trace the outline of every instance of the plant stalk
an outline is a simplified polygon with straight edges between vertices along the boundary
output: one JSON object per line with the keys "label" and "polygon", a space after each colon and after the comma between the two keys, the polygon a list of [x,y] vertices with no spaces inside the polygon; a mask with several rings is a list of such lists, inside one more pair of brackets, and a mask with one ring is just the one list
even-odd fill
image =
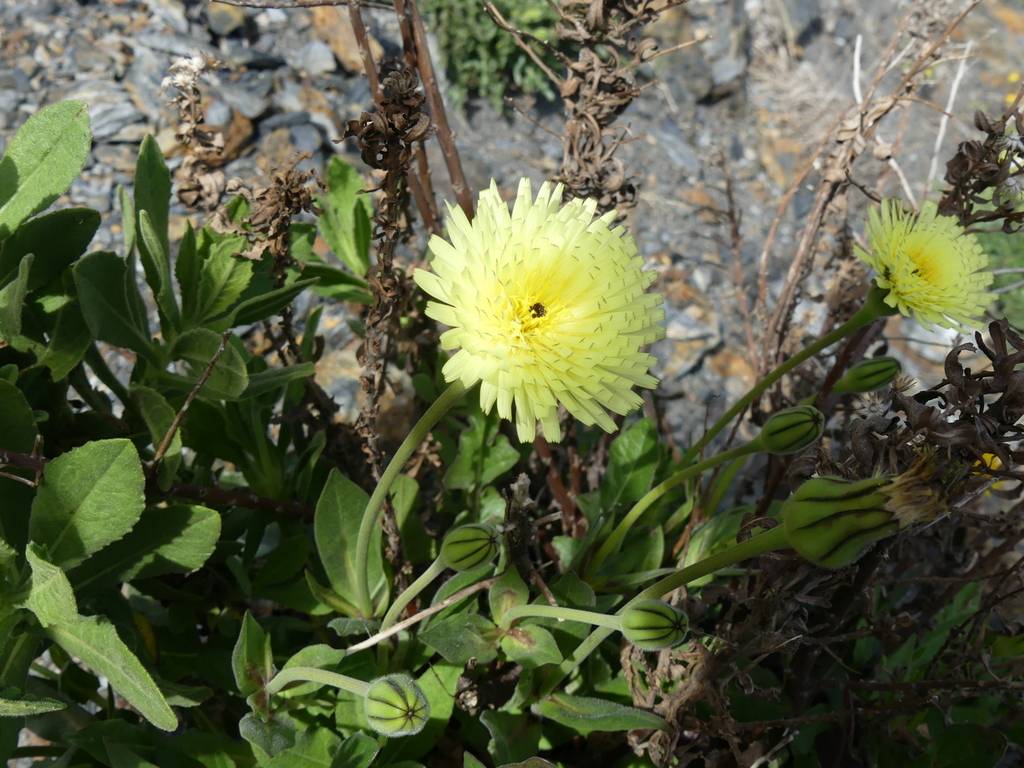
{"label": "plant stalk", "polygon": [[284,669],[277,673],[266,686],[265,690],[268,695],[273,695],[292,682],[312,682],[341,689],[359,696],[365,696],[370,687],[368,683],[348,676],[314,667],[295,666]]}
{"label": "plant stalk", "polygon": [[519,618],[529,617],[552,618],[567,621],[572,621],[594,625],[607,629],[608,633],[621,630],[621,624],[619,616],[558,606],[539,604],[526,604],[511,607],[502,617],[502,625],[507,626]]}
{"label": "plant stalk", "polygon": [[373,532],[379,525],[383,506],[389,490],[406,462],[425,439],[430,431],[467,391],[458,380],[449,385],[414,425],[395,453],[382,475],[368,502],[358,530],[355,572],[356,576],[354,601],[364,618],[372,618],[373,607],[369,589],[369,573],[368,565]]}
{"label": "plant stalk", "polygon": [[445,565],[438,556],[424,572],[397,597],[383,618],[380,629],[381,633],[394,625],[407,605],[411,602],[445,570]]}

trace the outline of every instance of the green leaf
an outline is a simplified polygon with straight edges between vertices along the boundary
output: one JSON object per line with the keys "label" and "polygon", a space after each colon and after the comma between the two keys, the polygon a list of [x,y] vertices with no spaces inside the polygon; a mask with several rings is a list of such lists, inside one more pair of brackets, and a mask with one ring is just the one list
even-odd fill
{"label": "green leaf", "polygon": [[[353,594],[356,581],[357,532],[369,498],[364,491],[336,470],[332,470],[317,503],[314,519],[314,536],[317,550],[332,589],[338,594],[346,597]],[[371,546],[368,564],[370,593],[375,593],[382,588],[387,589],[384,575],[381,542],[382,530],[379,526],[371,538]]]}
{"label": "green leaf", "polygon": [[584,735],[598,731],[604,732],[625,731],[640,729],[668,729],[668,725],[661,717],[649,712],[602,699],[556,693],[534,704],[531,709],[537,715],[554,721]]}
{"label": "green leaf", "polygon": [[0,239],[6,238],[26,219],[47,207],[69,188],[84,166],[90,150],[91,138],[87,105],[80,101],[65,101],[42,109],[26,121],[11,140],[0,164]]}
{"label": "green leaf", "polygon": [[361,277],[366,275],[369,267],[369,247],[371,231],[370,221],[372,213],[369,197],[361,192],[365,184],[358,172],[339,157],[333,156],[329,162],[325,176],[327,193],[319,198],[319,202],[322,212],[318,222],[320,233],[338,258],[356,274]]}
{"label": "green leaf", "polygon": [[500,421],[495,410],[488,414],[477,411],[470,416],[470,428],[460,434],[458,452],[445,476],[446,488],[464,490],[487,485],[515,466],[519,459],[519,451],[510,444],[509,439],[497,431]]}
{"label": "green leaf", "polygon": [[136,212],[133,198],[122,185],[118,185],[117,194],[121,215],[124,245],[124,258],[130,258],[135,248],[136,242]]}
{"label": "green leaf", "polygon": [[[685,554],[683,565],[687,567],[731,545],[739,531],[743,518],[748,511],[748,507],[740,507],[728,511],[719,513],[696,526]],[[711,582],[715,576],[711,574],[689,582],[695,586],[700,586]]]}
{"label": "green leaf", "polygon": [[96,674],[107,678],[112,688],[152,724],[165,731],[174,731],[178,724],[177,718],[149,674],[138,659],[119,637],[113,625],[105,619],[98,617],[76,617],[47,628],[48,635],[70,655],[75,657]]}
{"label": "green leaf", "polygon": [[530,758],[538,752],[541,735],[540,725],[532,718],[525,714],[507,712],[492,710],[486,710],[480,714],[480,721],[485,727],[490,735],[488,750],[496,763],[501,764]]}
{"label": "green leaf", "polygon": [[310,378],[315,375],[315,363],[300,363],[282,368],[272,368],[256,373],[248,374],[248,385],[242,397],[244,399],[254,398],[278,390],[294,381]]}
{"label": "green leaf", "polygon": [[122,581],[150,578],[169,573],[192,573],[203,565],[215,549],[221,531],[221,517],[217,511],[198,505],[175,505],[167,507],[146,509],[135,527],[122,539],[110,545],[74,571],[71,577],[80,588],[113,576]]}
{"label": "green leaf", "polygon": [[128,439],[96,440],[59,456],[46,465],[40,487],[33,502],[29,524],[31,538],[44,547],[49,560],[62,567],[70,567],[124,535],[137,523],[144,507],[144,477],[137,450]]}
{"label": "green leaf", "polygon": [[[240,397],[248,385],[248,375],[243,357],[234,344],[229,340],[199,394],[208,399],[222,399],[233,400]],[[193,383],[197,381],[217,354],[221,344],[221,335],[206,328],[196,328],[181,335],[174,344],[171,355],[173,359],[185,361],[189,368],[190,377]]]}
{"label": "green leaf", "polygon": [[471,659],[476,659],[478,664],[485,664],[495,659],[499,635],[499,631],[495,624],[480,614],[456,614],[431,625],[419,634],[419,640],[439,652],[450,663],[464,665]]}
{"label": "green leaf", "polygon": [[[165,255],[170,252],[168,232],[169,211],[171,192],[171,177],[158,144],[152,136],[147,135],[141,143],[136,165],[134,181],[134,208],[141,221],[141,212],[146,212],[150,220],[151,231]],[[154,285],[149,275],[147,266],[147,280]],[[146,247],[140,243],[140,251]],[[139,227],[138,232],[144,235]],[[151,260],[155,254],[150,254]],[[147,257],[143,255],[144,262]]]}
{"label": "green leaf", "polygon": [[369,768],[380,749],[379,745],[376,739],[360,731],[356,731],[343,742],[334,756],[330,768]]}
{"label": "green leaf", "polygon": [[297,733],[294,745],[276,755],[266,764],[266,768],[330,768],[333,764],[333,754],[339,747],[340,738],[330,730],[323,728],[314,728]]}
{"label": "green leaf", "polygon": [[100,224],[100,214],[94,210],[83,208],[73,208],[57,211],[35,218],[19,226],[10,237],[0,242],[0,285],[4,285],[17,270],[22,259],[31,253],[36,256],[29,277],[28,287],[31,291],[45,286],[60,275],[69,266],[84,253]]}
{"label": "green leaf", "polygon": [[0,379],[0,448],[23,453],[31,452],[34,448],[37,434],[33,410],[21,390],[13,384]]}
{"label": "green leaf", "polygon": [[89,327],[85,322],[77,302],[72,302],[62,307],[58,313],[47,346],[37,352],[37,364],[49,368],[52,381],[59,381],[67,377],[83,358],[93,339]]}
{"label": "green leaf", "polygon": [[145,275],[162,315],[176,326],[180,318],[179,311],[172,287],[170,276],[170,261],[168,247],[165,242],[167,236],[160,237],[149,211],[140,209],[138,216],[140,238],[139,249]]}
{"label": "green leaf", "polygon": [[498,768],[556,768],[555,764],[538,757],[532,757],[524,761],[504,764]]}
{"label": "green leaf", "polygon": [[[204,232],[204,241],[198,250],[201,257],[205,254],[195,281],[194,290],[186,294],[183,282],[183,314],[186,325],[201,325],[223,314],[237,302],[251,282],[253,274],[253,262],[236,255],[244,251],[247,243],[241,235],[226,235],[209,236]],[[179,270],[179,280],[183,279]]]}
{"label": "green leaf", "polygon": [[24,607],[31,611],[44,628],[63,622],[78,615],[77,603],[69,579],[61,569],[44,558],[36,544],[30,544],[26,551],[26,558],[31,568],[31,586]]}
{"label": "green leaf", "polygon": [[[132,401],[145,421],[154,450],[159,446],[173,423],[176,413],[163,396],[155,390],[144,386],[133,386],[130,394]],[[181,462],[182,437],[179,429],[173,437],[158,468],[158,485],[163,490],[167,490],[173,481]]]}
{"label": "green leaf", "polygon": [[604,511],[612,511],[619,505],[633,503],[641,498],[650,487],[659,461],[657,431],[651,419],[643,419],[633,424],[614,439],[610,445],[608,467],[601,485],[601,503]]}
{"label": "green leaf", "polygon": [[488,600],[491,616],[497,624],[502,625],[503,616],[510,608],[527,603],[529,599],[529,591],[515,567],[508,567],[488,590]]}
{"label": "green leaf", "polygon": [[112,252],[96,252],[83,257],[74,265],[73,273],[78,292],[81,313],[94,337],[114,345],[130,349],[151,361],[155,361],[148,326],[144,317],[140,317],[135,308],[138,297],[138,289],[125,261]]}
{"label": "green leaf", "polygon": [[19,698],[0,697],[0,717],[29,717],[62,710],[68,707],[65,703],[57,699],[34,696],[27,694]]}
{"label": "green leaf", "polygon": [[20,335],[22,326],[22,313],[28,291],[28,287],[31,265],[34,259],[33,255],[29,254],[24,257],[19,264],[17,275],[13,281],[0,290],[0,340],[11,342]]}
{"label": "green leaf", "polygon": [[553,636],[542,627],[533,625],[519,625],[508,630],[501,640],[501,648],[509,658],[522,664],[524,668],[535,668],[543,665],[559,663],[564,659]]}
{"label": "green leaf", "polygon": [[231,662],[236,684],[242,695],[247,697],[263,689],[274,673],[270,640],[258,623],[247,610],[244,616],[240,632],[232,653]]}
{"label": "green leaf", "polygon": [[454,712],[455,696],[458,689],[458,681],[464,670],[464,665],[440,663],[429,667],[418,677],[416,681],[427,700],[430,713],[430,718],[422,731],[416,735],[391,741],[382,753],[381,764],[393,764],[400,760],[411,760],[420,758],[430,752],[444,732]]}
{"label": "green leaf", "polygon": [[287,305],[300,293],[306,288],[318,282],[314,279],[297,280],[291,283],[242,300],[228,316],[227,326],[231,327],[250,324],[264,319],[278,312]]}

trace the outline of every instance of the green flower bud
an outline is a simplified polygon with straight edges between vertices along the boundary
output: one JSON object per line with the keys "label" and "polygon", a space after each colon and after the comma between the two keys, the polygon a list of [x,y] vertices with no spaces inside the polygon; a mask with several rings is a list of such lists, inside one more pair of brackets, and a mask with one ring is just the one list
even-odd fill
{"label": "green flower bud", "polygon": [[447,567],[457,571],[469,570],[493,559],[498,550],[497,532],[492,526],[484,524],[469,524],[452,529],[444,538],[441,549],[441,559]]}
{"label": "green flower bud", "polygon": [[364,698],[365,713],[369,725],[377,732],[388,737],[398,737],[412,735],[421,731],[429,720],[430,714],[429,704],[422,690],[409,676],[402,674],[392,674],[377,679],[371,682]]}
{"label": "green flower bud", "polygon": [[825,420],[823,414],[811,405],[801,405],[779,411],[769,417],[757,439],[762,450],[768,453],[778,455],[795,453],[807,447],[819,439],[823,432]]}
{"label": "green flower bud", "polygon": [[842,378],[835,384],[833,391],[840,394],[859,393],[865,393],[882,388],[894,380],[902,371],[900,362],[892,357],[884,356],[861,361],[850,368]]}
{"label": "green flower bud", "polygon": [[676,645],[684,639],[687,633],[688,621],[686,614],[661,600],[650,599],[638,602],[625,610],[621,617],[621,632],[631,643],[644,650],[658,650]]}
{"label": "green flower bud", "polygon": [[893,512],[887,508],[888,496],[885,492],[891,478],[882,477],[852,482],[832,477],[819,477],[805,481],[782,506],[782,519],[790,545],[802,556],[821,567],[840,568],[853,563],[871,543],[897,533],[900,526]]}

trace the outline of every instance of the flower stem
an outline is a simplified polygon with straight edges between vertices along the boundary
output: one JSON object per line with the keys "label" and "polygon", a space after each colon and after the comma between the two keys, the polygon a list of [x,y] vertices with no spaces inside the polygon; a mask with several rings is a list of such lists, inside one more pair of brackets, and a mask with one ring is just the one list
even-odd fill
{"label": "flower stem", "polygon": [[586,574],[588,578],[595,574],[608,557],[616,553],[628,532],[645,511],[672,489],[687,480],[717,465],[754,452],[759,448],[756,440],[716,455],[696,464],[691,465],[670,476],[645,494],[626,514],[599,548],[588,565]]}
{"label": "flower stem", "polygon": [[620,630],[621,626],[619,616],[564,607],[539,604],[526,604],[510,607],[502,617],[502,625],[507,626],[517,619],[527,617],[555,618],[560,620],[573,621],[594,625],[605,628],[610,632]]}
{"label": "flower stem", "polygon": [[458,379],[447,387],[412,428],[397,450],[382,475],[369,500],[360,523],[357,540],[355,571],[356,578],[354,594],[354,601],[364,618],[370,618],[373,614],[373,607],[369,589],[369,558],[373,532],[380,525],[380,517],[387,494],[404,465],[416,449],[426,438],[429,432],[462,396],[467,391]]}
{"label": "flower stem", "polygon": [[[789,544],[784,526],[780,525],[725,549],[663,578],[641,592],[621,608],[617,615],[621,616],[624,611],[641,600],[660,598],[672,591],[692,581],[715,572],[723,568],[770,551],[787,548]],[[544,694],[549,693],[589,655],[606,638],[614,631],[603,626],[593,632],[577,647],[571,658],[563,662],[558,671],[544,684]]]}
{"label": "flower stem", "polygon": [[445,570],[445,565],[438,556],[424,572],[397,597],[383,618],[380,631],[385,631],[395,624],[405,607],[414,599]]}
{"label": "flower stem", "polygon": [[365,696],[370,686],[366,682],[344,675],[313,667],[296,666],[284,669],[277,673],[267,685],[265,690],[268,695],[272,695],[280,691],[291,682],[312,682],[341,689],[359,696]]}
{"label": "flower stem", "polygon": [[781,364],[759,381],[741,398],[732,405],[683,456],[682,463],[686,464],[690,462],[737,416],[741,413],[765,391],[787,373],[811,357],[875,320],[897,312],[884,303],[886,292],[876,286],[872,285],[864,304],[849,320]]}

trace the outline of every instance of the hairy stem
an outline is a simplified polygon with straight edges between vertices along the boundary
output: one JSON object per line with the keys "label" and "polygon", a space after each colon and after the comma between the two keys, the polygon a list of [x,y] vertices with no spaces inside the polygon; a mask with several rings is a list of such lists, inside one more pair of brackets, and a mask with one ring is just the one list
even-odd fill
{"label": "hairy stem", "polygon": [[511,607],[503,616],[501,622],[503,626],[509,625],[517,619],[527,617],[553,618],[568,621],[572,621],[594,625],[607,629],[609,633],[621,630],[621,624],[618,616],[583,610],[540,604],[525,604]]}
{"label": "hairy stem", "polygon": [[373,531],[379,525],[384,502],[391,487],[406,462],[417,448],[426,438],[429,432],[461,397],[467,391],[460,381],[456,381],[447,388],[420,418],[400,445],[381,477],[369,500],[360,523],[357,540],[356,563],[355,603],[364,617],[369,618],[374,614],[369,588],[368,565]]}
{"label": "hairy stem", "polygon": [[314,667],[295,666],[284,669],[276,674],[266,687],[266,694],[272,695],[280,691],[291,682],[312,682],[341,689],[359,696],[364,696],[370,687],[368,683],[348,676]]}
{"label": "hairy stem", "polygon": [[422,574],[397,597],[383,618],[380,630],[385,631],[395,624],[405,607],[411,602],[445,570],[445,566],[439,556]]}

